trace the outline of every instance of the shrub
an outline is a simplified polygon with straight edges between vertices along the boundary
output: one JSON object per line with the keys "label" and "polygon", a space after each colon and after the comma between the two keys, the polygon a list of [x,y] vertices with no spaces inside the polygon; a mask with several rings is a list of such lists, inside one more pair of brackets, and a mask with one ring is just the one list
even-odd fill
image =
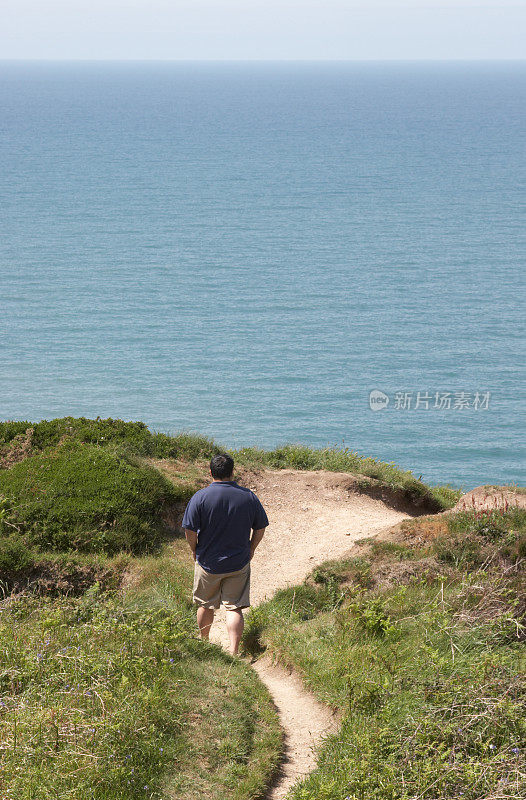
{"label": "shrub", "polygon": [[519,508],[511,508],[507,510],[487,510],[463,511],[450,516],[448,520],[449,534],[437,537],[433,542],[432,547],[438,559],[459,568],[470,570],[476,569],[484,563],[499,559],[513,563],[520,561],[524,548],[524,542],[526,538],[526,511]]}
{"label": "shrub", "polygon": [[163,458],[175,458],[182,457],[190,459],[210,457],[219,451],[219,447],[206,437],[184,432],[174,436],[161,433],[152,433],[143,422],[128,422],[118,419],[94,419],[66,417],[34,423],[21,421],[0,422],[0,446],[8,444],[18,435],[25,433],[29,427],[33,430],[31,444],[34,453],[58,444],[66,439],[100,446],[119,445],[138,455]]}
{"label": "shrub", "polygon": [[0,572],[16,572],[25,570],[34,563],[35,555],[33,551],[27,546],[22,538],[16,534],[12,534],[8,536],[0,539]]}
{"label": "shrub", "polygon": [[137,554],[156,550],[163,535],[162,514],[177,501],[186,499],[191,490],[173,487],[157,470],[141,464],[126,454],[93,445],[70,441],[56,448],[49,448],[0,473],[0,492],[9,502],[9,520],[4,520],[3,524],[15,525],[27,538],[29,544],[43,548],[112,554],[122,550]]}
{"label": "shrub", "polygon": [[490,538],[498,538],[503,534],[511,530],[526,532],[526,510],[516,507],[505,509],[488,509],[462,511],[451,515],[448,519],[449,530],[453,533],[473,533]]}
{"label": "shrub", "polygon": [[364,630],[373,635],[380,637],[384,637],[393,630],[393,626],[390,615],[387,610],[385,598],[379,597],[359,597],[350,603],[350,607],[358,621]]}
{"label": "shrub", "polygon": [[340,579],[347,580],[352,584],[361,588],[366,589],[371,587],[373,580],[372,578],[371,563],[369,559],[363,556],[357,556],[342,563],[344,566],[343,574]]}
{"label": "shrub", "polygon": [[481,544],[474,539],[461,536],[450,536],[438,536],[433,543],[433,549],[439,561],[449,564],[457,568],[465,568],[471,570],[481,565],[484,561],[484,554],[481,547]]}

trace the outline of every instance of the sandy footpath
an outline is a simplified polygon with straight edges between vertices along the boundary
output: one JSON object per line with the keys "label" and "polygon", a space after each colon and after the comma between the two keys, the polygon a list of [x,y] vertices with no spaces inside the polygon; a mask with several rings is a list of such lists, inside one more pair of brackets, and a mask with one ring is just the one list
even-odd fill
{"label": "sandy footpath", "polygon": [[[356,539],[377,534],[404,519],[407,515],[388,507],[381,501],[352,491],[354,484],[347,474],[285,470],[266,470],[259,473],[243,472],[238,481],[255,491],[266,509],[270,524],[252,562],[251,601],[254,606],[271,596],[279,589],[301,582],[315,566],[328,559],[343,557]],[[273,696],[285,735],[285,757],[281,771],[268,795],[268,800],[282,800],[295,782],[316,767],[315,751],[324,736],[337,730],[337,718],[306,689],[298,678],[264,658],[252,665]],[[210,639],[225,646],[229,642],[221,612],[216,618]]]}

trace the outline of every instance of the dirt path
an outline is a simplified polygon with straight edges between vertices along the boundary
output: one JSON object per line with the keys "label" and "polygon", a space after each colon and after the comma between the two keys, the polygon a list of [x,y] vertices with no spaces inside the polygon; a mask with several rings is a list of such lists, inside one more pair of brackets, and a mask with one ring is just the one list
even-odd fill
{"label": "dirt path", "polygon": [[[270,525],[252,563],[251,599],[253,606],[271,597],[279,589],[301,582],[316,565],[326,560],[342,557],[356,539],[376,534],[405,518],[406,514],[387,507],[383,502],[355,492],[353,480],[347,474],[286,470],[274,471],[266,470],[260,473],[244,473],[239,481],[256,492],[268,514]],[[273,696],[285,735],[285,757],[281,772],[267,800],[282,800],[296,781],[316,767],[315,752],[323,737],[337,729],[337,721],[331,711],[306,691],[299,678],[263,659],[253,665]],[[226,646],[228,642],[223,616],[220,612],[212,629],[211,640]]]}
{"label": "dirt path", "polygon": [[284,758],[278,775],[267,796],[268,800],[282,800],[296,781],[313,770],[316,765],[316,750],[323,737],[336,732],[339,726],[338,719],[305,688],[298,677],[273,664],[264,657],[252,665],[272,695],[285,736]]}

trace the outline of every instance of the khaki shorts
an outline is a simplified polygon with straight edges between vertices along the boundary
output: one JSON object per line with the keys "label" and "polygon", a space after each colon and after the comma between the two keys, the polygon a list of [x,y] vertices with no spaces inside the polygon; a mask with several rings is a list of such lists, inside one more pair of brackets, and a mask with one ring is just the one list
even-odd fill
{"label": "khaki shorts", "polygon": [[207,608],[219,609],[220,605],[229,610],[250,607],[249,595],[250,585],[250,561],[240,570],[228,573],[212,573],[205,571],[196,561],[194,574],[193,601],[196,605]]}

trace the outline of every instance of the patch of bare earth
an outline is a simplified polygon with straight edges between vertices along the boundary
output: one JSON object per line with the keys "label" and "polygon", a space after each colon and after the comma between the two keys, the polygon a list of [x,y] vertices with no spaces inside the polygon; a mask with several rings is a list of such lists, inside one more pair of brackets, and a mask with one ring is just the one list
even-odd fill
{"label": "patch of bare earth", "polygon": [[513,506],[526,509],[526,491],[516,491],[512,488],[504,486],[480,486],[463,495],[454,507],[445,513],[455,513],[460,511],[499,510],[507,510]]}
{"label": "patch of bare earth", "polygon": [[29,427],[24,433],[18,434],[6,445],[0,451],[0,468],[7,469],[24,460],[31,454],[34,427]]}
{"label": "patch of bare earth", "polygon": [[285,738],[284,757],[279,771],[267,796],[268,800],[283,800],[294,783],[314,769],[316,765],[316,751],[323,738],[337,731],[339,724],[338,716],[317,700],[303,685],[301,680],[294,674],[273,663],[267,658],[263,658],[252,665],[272,695],[278,713]]}
{"label": "patch of bare earth", "polygon": [[252,563],[251,599],[254,606],[273,596],[277,590],[302,582],[313,568],[324,561],[343,557],[357,539],[374,536],[406,518],[407,514],[387,506],[383,501],[361,493],[355,480],[347,474],[334,472],[282,470],[276,471],[266,470],[259,473],[244,473],[240,479],[243,484],[255,491],[266,509],[270,525]]}

